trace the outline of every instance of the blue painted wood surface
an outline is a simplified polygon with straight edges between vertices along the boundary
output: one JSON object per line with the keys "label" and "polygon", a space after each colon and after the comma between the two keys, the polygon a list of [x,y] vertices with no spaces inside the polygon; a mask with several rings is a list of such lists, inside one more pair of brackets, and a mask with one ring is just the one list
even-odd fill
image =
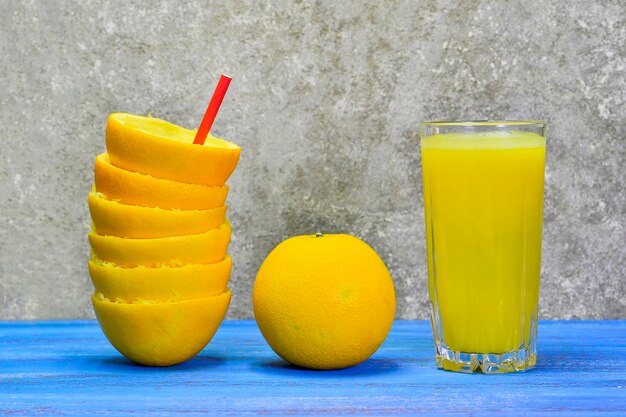
{"label": "blue painted wood surface", "polygon": [[184,364],[168,368],[149,368],[134,365],[118,354],[105,339],[95,321],[56,322],[0,322],[0,415],[187,415],[406,415],[556,415],[561,414],[626,416],[626,321],[540,322],[538,366],[529,372],[503,375],[459,374],[436,370],[428,322],[400,321],[395,323],[386,342],[370,360],[354,368],[337,371],[308,371],[287,365],[269,349],[253,321],[225,321],[211,344],[196,358]]}

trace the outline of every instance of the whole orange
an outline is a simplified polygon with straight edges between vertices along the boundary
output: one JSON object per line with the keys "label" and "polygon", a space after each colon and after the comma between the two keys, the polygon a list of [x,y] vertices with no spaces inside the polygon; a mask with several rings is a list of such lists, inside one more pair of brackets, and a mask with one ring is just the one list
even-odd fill
{"label": "whole orange", "polygon": [[388,270],[382,260],[370,246],[358,238],[344,234],[330,235],[317,234],[290,238],[279,244],[267,257],[259,269],[253,288],[253,302],[255,318],[262,334],[273,350],[283,359],[298,366],[315,369],[339,369],[356,365],[368,359],[383,343],[391,327],[394,317],[396,305],[394,285]]}

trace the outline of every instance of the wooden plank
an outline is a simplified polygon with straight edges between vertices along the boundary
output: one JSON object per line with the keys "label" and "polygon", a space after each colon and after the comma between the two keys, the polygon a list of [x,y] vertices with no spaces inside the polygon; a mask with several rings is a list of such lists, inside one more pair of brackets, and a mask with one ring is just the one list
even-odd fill
{"label": "wooden plank", "polygon": [[418,415],[515,415],[532,416],[562,414],[616,416],[626,416],[626,321],[540,322],[538,367],[528,372],[504,375],[458,374],[437,370],[434,365],[432,342],[428,322],[402,321],[396,322],[386,342],[370,360],[354,368],[337,371],[311,371],[295,368],[281,361],[265,343],[253,321],[229,321],[224,323],[211,343],[198,357],[184,364],[168,368],[149,368],[134,365],[119,355],[107,342],[95,322],[89,321],[54,322],[0,322],[0,415],[112,415],[133,414],[168,415],[178,413],[189,415]]}

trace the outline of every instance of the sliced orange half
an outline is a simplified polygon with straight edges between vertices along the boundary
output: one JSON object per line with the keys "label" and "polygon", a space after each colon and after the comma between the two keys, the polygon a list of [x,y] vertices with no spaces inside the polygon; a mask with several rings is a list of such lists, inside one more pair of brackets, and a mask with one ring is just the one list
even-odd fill
{"label": "sliced orange half", "polygon": [[107,153],[96,156],[94,173],[96,190],[105,195],[107,199],[117,201],[124,204],[135,205],[147,207],[157,207],[165,209],[207,209],[219,207],[224,205],[229,189],[226,185],[219,187],[210,187],[205,185],[184,183],[161,179],[118,168],[111,164]]}
{"label": "sliced orange half", "polygon": [[92,220],[95,230],[98,234],[132,238],[155,238],[202,233],[214,228],[225,222],[226,214],[226,206],[205,210],[170,210],[158,208],[152,208],[123,204],[106,199],[103,194],[90,192],[88,198],[88,202]]}
{"label": "sliced orange half", "polygon": [[187,183],[202,184],[212,186],[222,186],[233,172],[239,159],[241,149],[236,144],[216,138],[210,135],[203,145],[196,145],[192,143],[195,136],[195,132],[156,118],[122,113],[114,113],[109,116],[106,128],[106,144],[111,163],[119,168],[160,178]]}
{"label": "sliced orange half", "polygon": [[228,256],[220,262],[209,264],[190,264],[179,267],[169,267],[149,268],[145,267],[123,268],[110,263],[104,262],[94,256],[89,261],[89,271],[95,290],[110,300],[118,302],[140,302],[146,300],[161,302],[171,302],[219,295],[225,291],[229,278],[233,260]]}
{"label": "sliced orange half", "polygon": [[97,292],[92,295],[92,302],[96,316],[105,335],[112,345],[124,356],[137,363],[149,366],[170,366],[189,360],[201,351],[210,341],[224,318],[230,302],[231,294],[229,290],[220,295],[171,303],[123,303],[113,302]]}
{"label": "sliced orange half", "polygon": [[231,225],[227,222],[204,233],[163,238],[143,239],[122,238],[114,236],[101,235],[95,232],[89,233],[88,237],[93,251],[96,256],[104,261],[127,267],[144,266],[148,267],[171,266],[180,266],[188,264],[209,264],[217,262],[225,258],[231,235]]}

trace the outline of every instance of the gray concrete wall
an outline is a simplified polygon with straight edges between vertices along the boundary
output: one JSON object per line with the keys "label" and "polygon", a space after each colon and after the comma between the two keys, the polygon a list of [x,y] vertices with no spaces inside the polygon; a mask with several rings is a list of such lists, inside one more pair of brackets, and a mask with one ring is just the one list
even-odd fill
{"label": "gray concrete wall", "polygon": [[546,187],[544,242],[540,315],[544,318],[626,318],[625,201],[626,4],[622,0],[561,2],[523,1],[302,1],[146,2],[110,1],[0,1],[0,319],[93,318],[89,297],[92,288],[86,269],[89,219],[86,196],[91,184],[94,155],[104,150],[104,127],[108,113],[120,111],[154,115],[191,128],[197,125],[221,71],[235,77],[213,131],[242,145],[243,155],[231,183],[229,215],[235,231],[231,249],[235,264],[231,280],[234,296],[229,318],[252,318],[251,287],[258,267],[271,248],[288,236],[319,231],[352,233],[374,246],[391,270],[398,293],[398,318],[427,318],[427,294],[418,128],[419,120],[447,118],[550,118]]}

